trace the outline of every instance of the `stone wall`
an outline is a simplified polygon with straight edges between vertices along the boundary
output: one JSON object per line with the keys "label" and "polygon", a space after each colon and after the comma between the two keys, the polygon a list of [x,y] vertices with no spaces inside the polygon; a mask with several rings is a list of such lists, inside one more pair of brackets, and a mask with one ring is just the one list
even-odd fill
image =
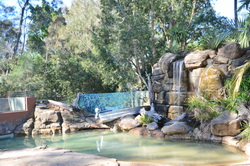
{"label": "stone wall", "polygon": [[[243,65],[245,61],[250,59],[250,50],[244,50],[240,48],[238,43],[233,42],[231,43],[226,43],[223,47],[218,49],[218,51],[214,50],[197,51],[191,52],[184,56],[167,53],[163,55],[157,63],[153,66],[152,71],[152,80],[153,90],[155,94],[155,107],[157,112],[171,119],[175,118],[187,111],[187,107],[186,103],[188,98],[193,95],[197,95],[210,96],[214,98],[222,98],[225,94],[224,84],[225,78],[232,76],[232,75],[237,67]],[[182,71],[180,90],[178,93],[174,84],[174,72],[177,72],[172,68],[174,68],[174,63],[184,60],[184,65]]]}

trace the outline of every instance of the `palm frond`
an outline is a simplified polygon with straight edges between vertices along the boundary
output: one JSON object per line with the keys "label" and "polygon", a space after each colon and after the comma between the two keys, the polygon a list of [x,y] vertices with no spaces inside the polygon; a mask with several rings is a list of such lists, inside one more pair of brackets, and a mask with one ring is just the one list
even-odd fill
{"label": "palm frond", "polygon": [[240,11],[245,8],[247,10],[249,10],[250,2],[249,0],[242,0],[240,1],[241,5],[238,9],[237,11]]}
{"label": "palm frond", "polygon": [[230,89],[230,92],[234,100],[236,97],[239,90],[240,86],[240,85],[242,81],[243,76],[246,71],[250,66],[250,60],[248,60],[245,64],[239,67],[238,68],[235,72],[232,79],[232,85]]}

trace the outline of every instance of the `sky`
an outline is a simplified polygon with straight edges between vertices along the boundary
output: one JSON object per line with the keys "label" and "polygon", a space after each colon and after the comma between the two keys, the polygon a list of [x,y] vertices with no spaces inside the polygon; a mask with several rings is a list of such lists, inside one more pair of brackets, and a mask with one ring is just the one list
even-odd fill
{"label": "sky", "polygon": [[225,16],[232,19],[234,18],[234,0],[213,0],[212,4],[218,15]]}
{"label": "sky", "polygon": [[[234,0],[212,0],[212,4],[214,7],[218,15],[224,16],[232,19],[234,18]],[[18,0],[0,0],[3,2],[7,5],[15,5],[17,1]],[[63,0],[63,1],[66,6],[70,6],[71,2],[73,1],[71,0]]]}

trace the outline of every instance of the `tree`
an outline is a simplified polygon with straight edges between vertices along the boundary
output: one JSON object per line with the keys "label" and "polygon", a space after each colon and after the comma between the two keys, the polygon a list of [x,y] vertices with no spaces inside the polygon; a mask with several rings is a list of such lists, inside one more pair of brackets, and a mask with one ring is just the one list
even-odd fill
{"label": "tree", "polygon": [[234,15],[235,23],[235,27],[238,28],[238,9],[237,5],[238,1],[236,0],[234,0]]}
{"label": "tree", "polygon": [[250,1],[248,0],[242,0],[240,1],[241,5],[238,9],[238,11],[240,11],[245,8],[246,10],[250,11]]}
{"label": "tree", "polygon": [[0,1],[0,34],[1,32],[0,39],[0,76],[7,75],[9,74],[11,69],[10,65],[12,60],[11,57],[13,57],[14,52],[13,51],[16,41],[17,30],[14,19],[15,18],[14,13],[15,12],[14,7],[2,5]]}
{"label": "tree", "polygon": [[32,51],[40,53],[41,55],[45,55],[45,43],[44,39],[48,36],[48,26],[49,28],[51,22],[58,16],[62,15],[61,7],[60,9],[56,4],[61,2],[60,0],[58,1],[52,1],[54,5],[50,5],[50,3],[45,0],[42,0],[42,2],[41,6],[37,5],[36,6],[30,5],[30,10],[31,14],[28,18],[32,21],[31,22],[29,29],[27,43],[29,50]]}
{"label": "tree", "polygon": [[21,37],[22,33],[23,22],[24,20],[24,15],[25,11],[29,4],[29,0],[25,0],[23,5],[22,5],[20,0],[18,0],[19,5],[21,8],[21,13],[19,25],[17,36],[17,39],[16,44],[14,48],[14,51],[13,56],[14,56],[16,55],[18,50]]}
{"label": "tree", "polygon": [[44,79],[44,96],[48,96],[51,98],[57,98],[62,97],[68,99],[74,98],[77,93],[86,93],[109,92],[113,90],[109,88],[110,87],[103,84],[102,78],[102,74],[98,65],[97,61],[93,55],[94,49],[92,38],[94,28],[98,26],[98,20],[97,15],[99,11],[99,6],[98,1],[93,0],[91,1],[75,0],[72,5],[70,10],[65,16],[59,16],[52,21],[48,29],[48,36],[44,39],[46,48],[46,56],[47,58],[44,73],[46,79]]}

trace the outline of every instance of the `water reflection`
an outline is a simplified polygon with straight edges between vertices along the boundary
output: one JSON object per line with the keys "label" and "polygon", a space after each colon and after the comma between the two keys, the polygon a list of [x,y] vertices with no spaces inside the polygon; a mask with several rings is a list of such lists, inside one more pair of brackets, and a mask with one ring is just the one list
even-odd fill
{"label": "water reflection", "polygon": [[241,153],[234,153],[233,150],[223,147],[218,144],[206,143],[187,141],[171,141],[137,136],[124,133],[117,133],[115,134],[108,131],[88,132],[84,131],[79,133],[63,135],[58,135],[52,136],[42,135],[30,137],[17,137],[13,139],[0,141],[0,149],[21,148],[30,148],[38,146],[59,147],[77,152],[87,153],[92,154],[129,161],[142,161],[158,163],[162,164],[183,165],[219,165],[227,163],[232,163],[245,161],[246,157]]}

